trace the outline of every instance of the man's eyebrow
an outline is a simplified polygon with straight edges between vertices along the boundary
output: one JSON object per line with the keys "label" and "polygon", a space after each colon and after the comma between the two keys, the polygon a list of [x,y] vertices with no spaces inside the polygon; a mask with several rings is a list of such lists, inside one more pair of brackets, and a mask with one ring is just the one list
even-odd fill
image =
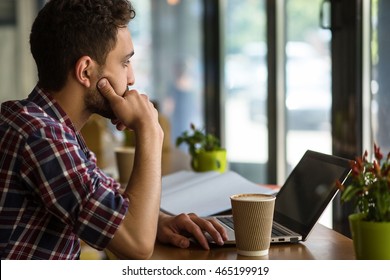
{"label": "man's eyebrow", "polygon": [[130,51],[132,52],[128,54],[123,58],[126,60],[132,57],[133,55],[134,57],[135,52],[134,51]]}

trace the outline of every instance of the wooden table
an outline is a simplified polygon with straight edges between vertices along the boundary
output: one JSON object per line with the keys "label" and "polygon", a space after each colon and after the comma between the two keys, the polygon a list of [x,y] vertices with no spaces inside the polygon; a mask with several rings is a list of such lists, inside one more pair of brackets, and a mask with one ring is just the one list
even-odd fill
{"label": "wooden table", "polygon": [[311,260],[315,259],[328,260],[342,260],[355,259],[352,240],[320,224],[317,224],[308,239],[304,242],[293,244],[271,244],[269,255],[264,257],[245,257],[237,254],[235,246],[231,245],[221,247],[217,246],[212,247],[209,251],[202,249],[199,245],[194,244],[188,249],[182,249],[168,245],[156,243],[153,255],[151,259],[158,260],[244,260],[259,259],[282,260]]}
{"label": "wooden table", "polygon": [[[291,259],[304,260],[318,259],[329,260],[356,259],[355,258],[352,240],[318,223],[306,241],[295,244],[279,244],[271,245],[269,255],[265,257],[245,257],[237,255],[235,246],[227,245],[222,247],[214,246],[209,251],[202,249],[198,244],[192,244],[190,248],[186,249],[182,249],[169,245],[161,244],[156,241],[154,253],[150,259],[159,260],[224,260],[247,259],[293,260]],[[162,174],[166,175],[183,169],[190,170],[190,157],[186,153],[174,148],[163,153],[162,166]]]}

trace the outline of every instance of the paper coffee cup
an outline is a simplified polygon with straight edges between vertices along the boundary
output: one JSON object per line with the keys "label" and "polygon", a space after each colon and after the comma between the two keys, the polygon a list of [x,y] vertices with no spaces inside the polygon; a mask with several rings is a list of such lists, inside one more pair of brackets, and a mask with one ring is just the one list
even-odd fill
{"label": "paper coffee cup", "polygon": [[246,256],[264,256],[268,254],[271,240],[272,225],[275,201],[275,197],[271,195],[255,194],[239,194],[231,196],[231,200],[233,217],[235,234],[237,251],[238,254]]}
{"label": "paper coffee cup", "polygon": [[133,169],[134,162],[135,148],[133,147],[119,147],[115,149],[115,152],[117,167],[119,178],[119,182],[123,184],[125,184],[128,182]]}

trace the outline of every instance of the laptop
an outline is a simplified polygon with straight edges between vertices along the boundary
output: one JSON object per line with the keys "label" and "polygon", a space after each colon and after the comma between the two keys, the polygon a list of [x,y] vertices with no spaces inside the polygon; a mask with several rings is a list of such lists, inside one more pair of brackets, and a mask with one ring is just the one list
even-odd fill
{"label": "laptop", "polygon": [[[350,170],[350,160],[309,150],[307,150],[297,165],[292,171],[284,184],[280,190],[276,195],[274,215],[274,220],[272,232],[271,243],[283,243],[287,242],[294,243],[306,240],[314,226],[328,205],[338,192],[336,181],[344,182]],[[235,244],[233,219],[231,215],[215,216],[219,221],[227,230],[229,238],[224,244]]]}

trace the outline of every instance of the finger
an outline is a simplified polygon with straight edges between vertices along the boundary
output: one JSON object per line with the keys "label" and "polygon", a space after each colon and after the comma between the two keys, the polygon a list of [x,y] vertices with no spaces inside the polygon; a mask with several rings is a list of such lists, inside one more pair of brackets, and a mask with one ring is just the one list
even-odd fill
{"label": "finger", "polygon": [[[157,234],[157,237],[159,241],[165,243],[169,243],[175,246],[182,248],[188,248],[190,244],[190,243],[189,239],[184,236],[180,234],[181,228],[178,224],[174,223],[169,226],[165,226],[161,227]],[[168,220],[173,221],[181,221],[182,219],[177,216],[175,218],[171,218]],[[165,224],[170,224],[170,222],[169,222],[164,221]]]}
{"label": "finger", "polygon": [[209,243],[206,237],[203,232],[199,230],[194,230],[196,231],[190,231],[193,236],[199,244],[202,247],[207,250],[211,250],[210,249]]}
{"label": "finger", "polygon": [[117,119],[111,119],[111,123],[118,129],[116,130],[123,131],[128,128],[121,122]]}
{"label": "finger", "polygon": [[145,100],[149,100],[149,99],[148,95],[147,95],[143,93],[142,93],[139,95],[145,99]]}
{"label": "finger", "polygon": [[115,100],[119,100],[117,99],[121,97],[116,94],[116,93],[106,78],[103,78],[98,81],[97,86],[99,91],[104,97],[108,99],[110,103],[114,101]]}
{"label": "finger", "polygon": [[[223,228],[219,223],[212,219],[207,219],[201,218],[194,214],[190,214],[191,219],[201,228],[203,232],[207,232],[218,245],[223,245],[225,240],[227,239],[227,234]],[[222,235],[226,235],[226,239],[224,236]]]}
{"label": "finger", "polygon": [[119,121],[118,119],[111,119],[111,123],[116,126],[117,123],[118,125]]}
{"label": "finger", "polygon": [[188,238],[187,238],[182,235],[173,233],[170,235],[170,239],[169,243],[180,248],[182,248],[184,249],[189,247],[190,246],[190,242]]}
{"label": "finger", "polygon": [[117,130],[122,131],[123,131],[128,128],[122,123],[117,123],[116,126]]}
{"label": "finger", "polygon": [[222,237],[224,241],[228,240],[228,235],[226,230],[225,227],[222,226],[217,220],[218,219],[213,218],[209,220],[213,225],[214,227],[219,233]]}
{"label": "finger", "polygon": [[193,236],[204,249],[208,250],[210,249],[209,244],[206,237],[205,236],[202,229],[198,224],[193,221],[197,219],[196,218],[197,216],[193,214],[188,214],[190,215],[187,215],[188,220],[185,224],[184,222],[184,229]]}

